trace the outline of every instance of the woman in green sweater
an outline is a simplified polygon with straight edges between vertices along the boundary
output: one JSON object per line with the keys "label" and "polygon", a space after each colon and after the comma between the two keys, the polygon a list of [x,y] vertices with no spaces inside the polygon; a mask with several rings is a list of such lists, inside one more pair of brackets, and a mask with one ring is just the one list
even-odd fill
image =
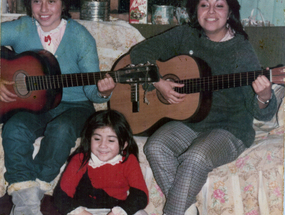
{"label": "woman in green sweater", "polygon": [[[254,141],[255,133],[252,127],[253,117],[262,120],[270,120],[277,110],[276,98],[271,89],[271,83],[264,75],[260,75],[253,82],[246,86],[218,90],[213,92],[210,111],[204,119],[198,122],[194,122],[190,120],[182,121],[174,121],[167,123],[158,129],[147,141],[144,150],[153,171],[156,180],[166,197],[166,203],[164,209],[165,215],[183,215],[187,209],[196,201],[196,196],[206,181],[208,173],[217,167],[235,160]],[[212,75],[226,75],[230,73],[236,73],[260,70],[260,65],[256,55],[240,22],[240,16],[239,12],[240,6],[237,0],[188,0],[187,7],[190,18],[189,24],[176,27],[160,35],[147,40],[134,47],[131,52],[132,63],[143,63],[149,61],[153,63],[157,60],[165,61],[177,55],[190,55],[204,60],[211,69]],[[153,85],[170,104],[178,104],[184,101],[187,95],[179,93],[175,89],[183,88],[184,85],[162,79]]]}

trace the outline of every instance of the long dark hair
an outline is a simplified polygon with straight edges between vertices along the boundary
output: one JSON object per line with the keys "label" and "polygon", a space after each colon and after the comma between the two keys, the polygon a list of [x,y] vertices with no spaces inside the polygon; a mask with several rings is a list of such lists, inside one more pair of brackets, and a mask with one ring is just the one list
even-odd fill
{"label": "long dark hair", "polygon": [[[81,166],[82,167],[87,164],[91,157],[91,138],[95,130],[99,128],[108,127],[112,128],[116,134],[118,138],[119,146],[119,153],[125,158],[123,162],[127,160],[130,154],[133,154],[138,160],[138,147],[133,137],[133,134],[129,124],[123,115],[117,111],[113,110],[102,110],[104,111],[99,111],[90,116],[86,122],[81,134],[81,140],[80,145],[74,153],[74,154],[83,153],[83,158]],[[125,149],[124,149],[126,141],[128,143]]]}
{"label": "long dark hair", "polygon": [[[230,26],[235,32],[235,33],[243,35],[245,39],[248,39],[248,35],[247,34],[244,30],[240,20],[240,5],[238,1],[239,0],[226,0],[229,7],[230,16],[227,22]],[[197,12],[197,8],[200,1],[201,0],[188,0],[186,7],[189,15],[189,25],[194,28],[196,28],[202,31],[202,27],[200,25],[198,21]]]}
{"label": "long dark hair", "polygon": [[[63,9],[62,11],[61,18],[68,20],[67,19],[71,18],[71,16],[69,12],[70,6],[70,0],[61,0],[62,2]],[[24,0],[24,4],[26,8],[26,12],[28,16],[32,17],[32,9],[31,4],[32,0]]]}

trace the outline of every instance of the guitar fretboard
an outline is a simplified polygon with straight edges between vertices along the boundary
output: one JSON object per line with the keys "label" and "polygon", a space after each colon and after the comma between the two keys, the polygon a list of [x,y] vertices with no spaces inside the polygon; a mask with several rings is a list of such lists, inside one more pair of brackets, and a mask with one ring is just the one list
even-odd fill
{"label": "guitar fretboard", "polygon": [[271,75],[270,70],[260,70],[262,71],[258,71],[246,72],[212,76],[194,79],[191,79],[176,81],[178,83],[184,84],[184,87],[180,88],[175,88],[175,92],[176,91],[180,93],[187,93],[185,94],[196,93],[206,91],[215,91],[223,89],[233,88],[242,86],[246,86],[251,85],[254,80],[260,75],[265,75],[270,81],[271,79]]}
{"label": "guitar fretboard", "polygon": [[96,85],[98,81],[104,78],[107,73],[111,76],[116,83],[123,83],[128,84],[135,83],[139,84],[159,81],[158,68],[154,65],[147,64],[149,65],[141,65],[123,68],[116,71],[95,72],[91,73],[86,73],[64,74],[53,75],[35,76],[25,76],[24,81],[21,79],[20,83],[17,83],[17,85],[23,85],[28,91],[45,90],[50,90],[69,87],[83,86],[92,85]]}
{"label": "guitar fretboard", "polygon": [[[105,75],[107,72],[96,72],[94,73],[87,73],[65,74],[57,75],[35,76],[30,76],[26,77],[26,83],[28,91],[39,90],[56,89],[66,87],[85,86],[90,85],[94,85],[99,81],[97,80],[103,79]],[[108,73],[115,81],[117,80],[116,73],[114,72],[109,72]]]}

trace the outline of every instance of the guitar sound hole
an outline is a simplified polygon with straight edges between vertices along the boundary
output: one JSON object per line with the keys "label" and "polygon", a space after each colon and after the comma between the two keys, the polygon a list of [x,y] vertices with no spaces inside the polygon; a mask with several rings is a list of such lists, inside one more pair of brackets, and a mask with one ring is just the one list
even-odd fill
{"label": "guitar sound hole", "polygon": [[[167,74],[161,78],[168,81],[169,81],[176,82],[174,81],[178,81],[180,80],[179,77],[173,74]],[[162,95],[158,90],[157,91],[156,89],[157,96],[161,103],[162,102],[163,104],[170,105],[170,104]]]}
{"label": "guitar sound hole", "polygon": [[16,94],[20,97],[24,98],[29,96],[29,91],[27,90],[26,83],[25,79],[27,75],[25,71],[21,70],[19,70],[15,72],[13,79],[15,83],[14,86],[14,90]]}

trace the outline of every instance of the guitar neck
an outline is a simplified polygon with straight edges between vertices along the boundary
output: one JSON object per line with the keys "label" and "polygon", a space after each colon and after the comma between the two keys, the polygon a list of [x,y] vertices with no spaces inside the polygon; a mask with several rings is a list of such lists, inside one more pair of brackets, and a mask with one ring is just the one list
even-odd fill
{"label": "guitar neck", "polygon": [[270,81],[271,79],[271,71],[269,70],[260,70],[262,71],[258,71],[246,72],[212,76],[194,79],[191,79],[176,81],[178,83],[184,84],[184,87],[180,88],[175,88],[175,91],[186,94],[202,92],[209,91],[215,91],[223,89],[233,88],[238,87],[251,85],[254,80],[260,75],[265,75]]}
{"label": "guitar neck", "polygon": [[97,72],[89,73],[62,74],[55,75],[33,76],[25,76],[25,86],[28,91],[43,90],[50,90],[69,87],[83,86],[92,85],[96,85],[99,80],[104,79],[106,74],[110,75],[116,83],[129,84],[135,83],[138,84],[154,82],[158,82],[160,77],[159,78],[158,69],[156,65],[147,64],[143,65],[135,65],[128,67],[122,68],[118,70],[114,71]]}
{"label": "guitar neck", "polygon": [[39,90],[55,89],[69,87],[83,86],[92,85],[96,85],[98,81],[104,78],[106,73],[107,73],[113,78],[115,82],[117,82],[116,73],[117,72],[96,72],[92,73],[83,73],[67,74],[57,75],[35,76],[27,76],[26,79],[26,83],[28,91]]}

